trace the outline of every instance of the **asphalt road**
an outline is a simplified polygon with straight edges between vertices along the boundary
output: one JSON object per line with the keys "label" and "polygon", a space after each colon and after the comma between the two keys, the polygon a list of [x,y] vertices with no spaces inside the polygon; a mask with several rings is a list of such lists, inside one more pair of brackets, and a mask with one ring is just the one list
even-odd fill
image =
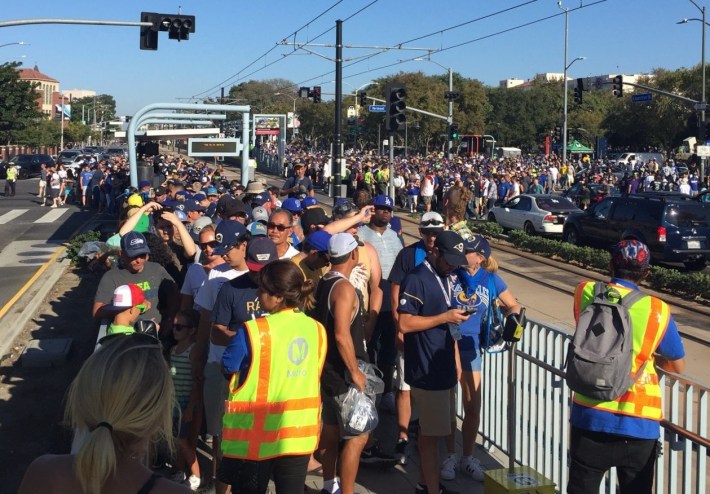
{"label": "asphalt road", "polygon": [[41,201],[37,196],[39,178],[17,181],[15,197],[6,197],[4,193],[5,180],[0,180],[0,308],[4,307],[17,291],[31,278],[38,268],[50,258],[62,244],[70,238],[80,226],[92,216],[93,212],[83,212],[73,204],[58,208],[42,207]]}

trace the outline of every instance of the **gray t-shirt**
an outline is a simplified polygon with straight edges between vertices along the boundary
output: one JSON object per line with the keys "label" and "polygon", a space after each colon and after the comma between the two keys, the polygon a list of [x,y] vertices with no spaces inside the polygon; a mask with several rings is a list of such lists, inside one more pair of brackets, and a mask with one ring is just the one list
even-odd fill
{"label": "gray t-shirt", "polygon": [[140,287],[144,292],[146,300],[150,301],[151,308],[139,318],[148,320],[155,319],[156,323],[161,323],[161,315],[159,311],[159,301],[169,293],[175,293],[175,281],[161,265],[157,263],[146,261],[143,270],[139,273],[132,273],[128,270],[120,267],[112,269],[105,273],[101,279],[95,297],[95,302],[100,302],[111,305],[114,290],[119,286],[131,283]]}

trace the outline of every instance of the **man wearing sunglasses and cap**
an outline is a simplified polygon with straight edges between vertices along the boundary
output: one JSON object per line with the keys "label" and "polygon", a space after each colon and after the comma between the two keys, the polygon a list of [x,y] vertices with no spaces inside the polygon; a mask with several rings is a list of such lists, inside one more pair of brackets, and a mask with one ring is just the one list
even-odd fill
{"label": "man wearing sunglasses and cap", "polygon": [[[444,231],[444,220],[438,212],[427,212],[421,218],[419,228],[421,239],[403,249],[398,253],[388,279],[391,284],[391,307],[397,307],[400,293],[400,286],[407,274],[423,262],[433,249],[437,235]],[[411,415],[410,387],[404,380],[403,334],[396,328],[396,337],[397,355],[395,379],[395,402],[399,432],[398,440],[395,450],[396,455],[401,464],[406,464],[406,451],[408,443],[408,428]],[[397,326],[399,317],[397,310],[391,313]]]}
{"label": "man wearing sunglasses and cap", "polygon": [[121,285],[133,284],[139,286],[150,305],[142,318],[148,320],[152,320],[160,326],[161,339],[170,335],[172,326],[172,319],[179,307],[179,291],[174,280],[161,265],[149,260],[150,250],[144,235],[138,232],[132,231],[120,237],[121,254],[118,267],[110,270],[104,274],[99,283],[93,306],[93,317],[98,320],[112,318],[114,314],[110,309],[112,303],[114,291]]}
{"label": "man wearing sunglasses and cap", "polygon": [[411,386],[411,395],[419,411],[420,434],[418,440],[422,476],[416,490],[425,488],[431,493],[446,494],[450,492],[440,485],[438,440],[449,435],[456,426],[455,391],[461,369],[457,346],[456,336],[450,328],[468,319],[466,312],[460,309],[452,309],[453,283],[451,275],[456,268],[467,265],[464,239],[454,232],[444,231],[437,235],[433,248],[425,260],[405,277],[401,285],[398,306],[400,330],[404,335],[405,382]]}

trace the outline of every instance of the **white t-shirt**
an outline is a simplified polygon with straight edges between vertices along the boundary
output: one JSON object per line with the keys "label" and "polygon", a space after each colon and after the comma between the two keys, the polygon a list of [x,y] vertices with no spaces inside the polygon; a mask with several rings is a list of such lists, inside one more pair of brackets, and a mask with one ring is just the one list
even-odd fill
{"label": "white t-shirt", "polygon": [[296,255],[300,253],[297,249],[293,247],[294,246],[290,244],[288,249],[283,255],[278,258],[281,260],[286,260],[290,259]]}
{"label": "white t-shirt", "polygon": [[[193,297],[193,303],[198,291],[207,279],[207,273],[202,265],[198,263],[193,263],[188,266],[183,284],[181,288],[180,293],[184,295],[189,295]],[[194,304],[194,309],[198,310],[201,308],[196,304]]]}
{"label": "white t-shirt", "polygon": [[[230,267],[229,264],[225,263],[210,270],[206,280],[195,296],[195,304],[199,305],[203,310],[212,311],[218,294],[221,287],[224,283],[248,272],[248,270],[242,271],[238,271]],[[221,362],[223,354],[226,348],[225,346],[215,345],[210,340],[207,362]]]}

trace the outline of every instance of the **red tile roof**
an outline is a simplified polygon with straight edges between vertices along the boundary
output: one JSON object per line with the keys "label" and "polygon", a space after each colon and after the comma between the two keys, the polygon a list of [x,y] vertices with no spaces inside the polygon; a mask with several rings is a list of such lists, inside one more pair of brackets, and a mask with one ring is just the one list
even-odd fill
{"label": "red tile roof", "polygon": [[51,82],[60,82],[40,72],[37,66],[32,69],[28,69],[24,68],[19,70],[19,76],[21,80],[35,80]]}

